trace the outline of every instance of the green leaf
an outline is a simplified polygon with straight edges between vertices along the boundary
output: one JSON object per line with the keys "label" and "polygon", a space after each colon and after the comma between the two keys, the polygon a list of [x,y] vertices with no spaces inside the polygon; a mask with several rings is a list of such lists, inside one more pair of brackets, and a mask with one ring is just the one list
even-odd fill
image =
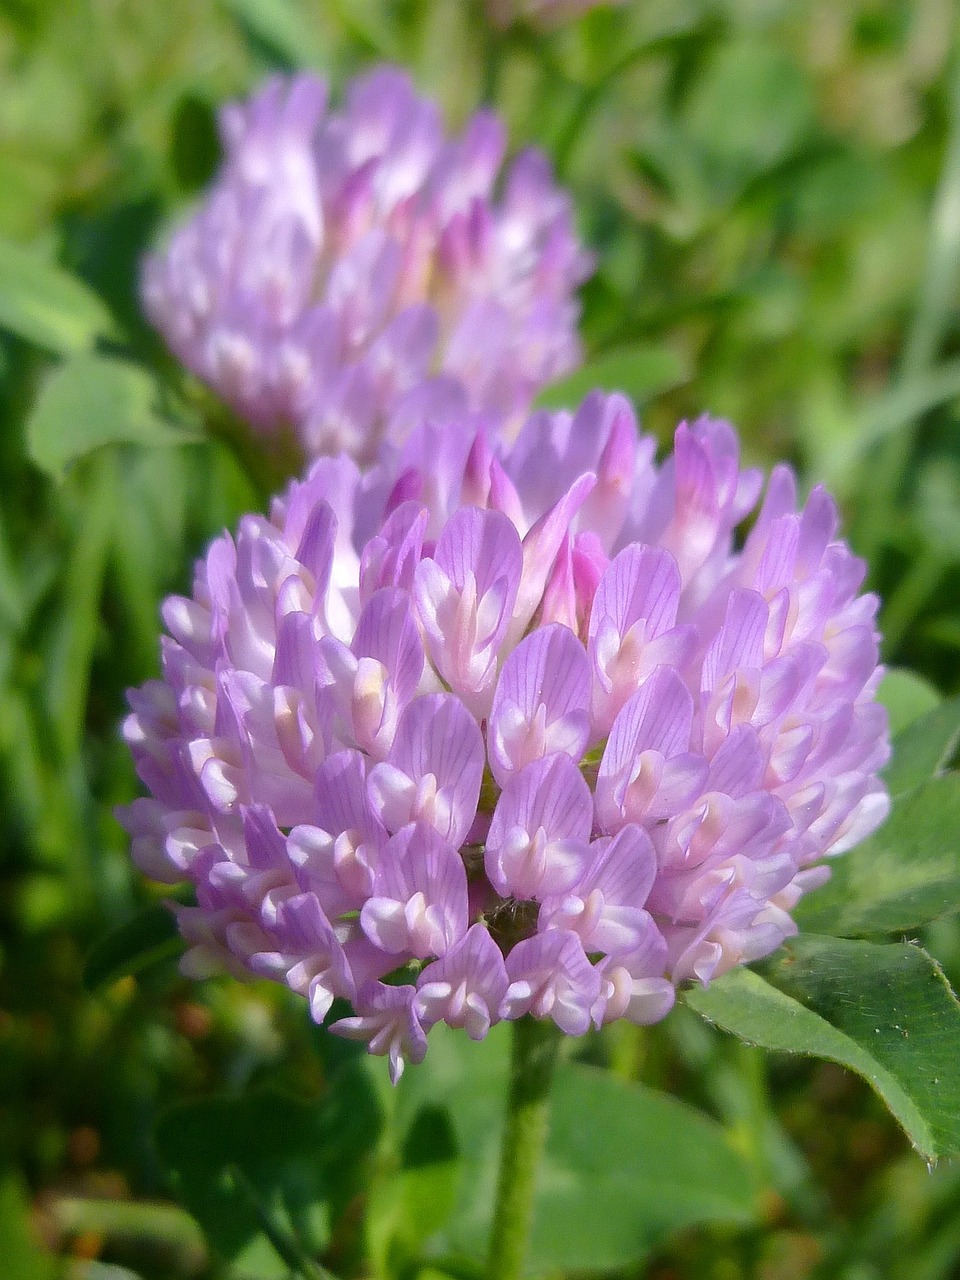
{"label": "green leaf", "polygon": [[126,976],[139,972],[147,967],[178,955],[184,950],[184,943],[178,929],[175,917],[169,908],[159,903],[146,908],[95,944],[88,956],[84,969],[83,980],[88,990],[96,990],[108,986]]}
{"label": "green leaf", "polygon": [[460,1187],[460,1154],[454,1126],[447,1107],[426,1102],[417,1113],[403,1140],[399,1167],[375,1186],[370,1198],[367,1215],[371,1257],[375,1274],[397,1274],[418,1257],[420,1246],[443,1227],[453,1212]]}
{"label": "green leaf", "polygon": [[[192,487],[201,480],[203,497],[212,515],[216,501],[217,476],[209,461],[210,448],[202,446],[191,450],[125,450],[120,460],[114,534],[111,547],[111,567],[115,575],[113,582],[126,624],[126,655],[132,671],[151,672],[157,662],[157,631],[161,599],[176,581],[190,551],[184,542]],[[220,527],[233,521],[232,514]]]}
{"label": "green leaf", "polygon": [[940,696],[934,686],[914,672],[904,669],[888,670],[881,682],[878,692],[878,700],[885,705],[889,713],[891,734],[898,734],[912,722],[925,715],[940,703]]}
{"label": "green leaf", "polygon": [[[534,1270],[615,1268],[639,1260],[657,1240],[689,1224],[708,1222],[747,1223],[755,1216],[755,1191],[748,1168],[720,1127],[682,1103],[588,1066],[563,1064],[558,1070],[551,1106],[550,1134],[539,1181],[529,1264]],[[501,1024],[480,1044],[440,1026],[431,1031],[429,1051],[423,1065],[406,1073],[398,1091],[401,1115],[421,1106],[426,1098],[448,1106],[464,1162],[456,1204],[451,1220],[432,1240],[432,1251],[476,1260],[485,1256],[497,1178],[508,1068],[509,1027]]]}
{"label": "green leaf", "polygon": [[277,66],[290,70],[306,66],[323,66],[325,50],[321,46],[315,29],[304,19],[302,7],[285,0],[222,0],[225,7],[251,42],[262,49]]}
{"label": "green leaf", "polygon": [[814,106],[809,84],[792,54],[760,36],[744,34],[715,45],[692,81],[684,115],[691,135],[718,164],[720,173],[755,173],[780,161],[796,146],[814,120]]}
{"label": "green leaf", "polygon": [[355,1062],[334,1075],[328,1093],[317,1103],[306,1103],[270,1089],[241,1096],[212,1098],[171,1107],[159,1120],[154,1137],[162,1160],[174,1176],[183,1203],[200,1223],[213,1249],[231,1264],[231,1274],[279,1280],[289,1274],[288,1260],[274,1242],[288,1242],[305,1256],[315,1257],[329,1241],[332,1207],[355,1193],[363,1180],[356,1171],[380,1134],[381,1115],[365,1065]]}
{"label": "green leaf", "polygon": [[0,326],[31,342],[58,353],[68,354],[90,347],[98,337],[110,337],[116,330],[107,306],[94,291],[73,275],[20,245],[0,237]]}
{"label": "green leaf", "polygon": [[174,427],[155,413],[156,384],[150,375],[139,366],[117,358],[88,353],[75,356],[55,369],[44,385],[27,420],[27,439],[29,454],[36,465],[57,479],[68,464],[107,444],[130,443],[151,446],[187,443],[199,437],[184,429]]}
{"label": "green leaf", "polygon": [[941,703],[898,733],[894,741],[892,759],[883,774],[892,796],[899,796],[940,773],[952,764],[960,747],[960,696]]}
{"label": "green leaf", "polygon": [[172,1108],[158,1122],[155,1139],[163,1162],[175,1175],[180,1198],[201,1225],[212,1248],[244,1273],[279,1280],[290,1272],[286,1262],[273,1248],[261,1220],[261,1204],[265,1204],[278,1230],[302,1239],[304,1247],[319,1252],[326,1242],[329,1226],[322,1210],[325,1190],[318,1160],[310,1158],[322,1145],[324,1137],[315,1108],[280,1094],[263,1092],[236,1098],[213,1098]]}
{"label": "green leaf", "polygon": [[217,131],[215,109],[208,97],[188,89],[177,100],[172,119],[171,162],[179,184],[187,191],[196,191],[212,179],[221,154]]}
{"label": "green leaf", "polygon": [[0,1256],[3,1260],[4,1274],[15,1280],[52,1280],[59,1272],[55,1259],[40,1247],[39,1241],[35,1239],[29,1225],[29,1208],[24,1188],[15,1174],[8,1174],[0,1182]]}
{"label": "green leaf", "polygon": [[27,606],[24,589],[20,577],[19,567],[16,563],[11,545],[3,523],[0,520],[0,623],[18,631],[27,617]]}
{"label": "green leaf", "polygon": [[957,285],[960,280],[960,222],[956,215],[960,197],[960,64],[954,56],[948,71],[947,95],[949,125],[946,146],[930,226],[925,266],[917,310],[907,334],[903,358],[903,369],[908,375],[920,372],[933,363],[953,315]]}
{"label": "green leaf", "polygon": [[441,1024],[431,1029],[429,1050],[422,1065],[406,1071],[396,1090],[396,1125],[401,1133],[407,1132],[415,1117],[424,1106],[446,1106],[452,1119],[463,1164],[454,1210],[438,1241],[439,1247],[480,1258],[484,1257],[492,1218],[508,1073],[510,1035],[507,1023],[495,1026],[484,1040],[475,1044],[463,1034]]}
{"label": "green leaf", "polygon": [[548,409],[575,409],[589,392],[597,389],[608,392],[621,391],[635,403],[642,404],[658,394],[687,380],[689,375],[681,358],[671,348],[659,346],[640,346],[609,351],[595,358],[572,374],[548,387],[537,397],[536,406]]}
{"label": "green leaf", "polygon": [[960,1083],[956,1048],[960,1040],[960,1006],[936,962],[920,948],[909,944],[878,944],[802,935],[783,945],[763,977],[746,969],[736,969],[704,989],[689,990],[685,1000],[698,1013],[744,1040],[767,1049],[824,1058],[849,1068],[871,1084],[902,1126],[916,1149],[929,1160],[960,1154]]}
{"label": "green leaf", "polygon": [[918,418],[944,403],[960,398],[960,360],[954,359],[943,362],[929,371],[906,378],[867,404],[849,430],[837,430],[832,438],[829,456],[823,459],[831,477],[842,483],[849,478],[858,459],[876,444],[906,427]]}
{"label": "green leaf", "polygon": [[800,903],[795,914],[800,926],[813,932],[855,937],[907,932],[960,907],[960,773],[934,779],[897,800],[888,819],[874,835],[834,862],[831,880]]}
{"label": "green leaf", "polygon": [[74,514],[70,555],[66,562],[59,593],[60,609],[52,619],[44,687],[45,699],[66,760],[77,753],[86,720],[90,671],[102,621],[100,609],[111,540],[114,536],[117,489],[116,456],[105,452],[91,461],[89,468],[78,477],[79,510]]}
{"label": "green leaf", "polygon": [[682,1102],[593,1067],[567,1063],[559,1068],[551,1102],[550,1133],[538,1191],[531,1245],[531,1262],[539,1269],[614,1269],[640,1260],[654,1244],[673,1232],[698,1223],[750,1224],[757,1217],[756,1190],[748,1167],[718,1125]]}

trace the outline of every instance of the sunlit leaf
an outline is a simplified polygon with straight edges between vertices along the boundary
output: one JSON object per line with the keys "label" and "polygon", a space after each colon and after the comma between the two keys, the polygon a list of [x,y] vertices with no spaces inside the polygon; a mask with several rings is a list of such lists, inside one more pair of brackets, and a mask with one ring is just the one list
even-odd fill
{"label": "sunlit leaf", "polygon": [[757,1216],[756,1191],[749,1168],[717,1124],[682,1102],[595,1068],[579,1065],[561,1066],[553,1093],[547,1151],[537,1199],[531,1249],[532,1258],[539,1269],[613,1269],[641,1259],[653,1245],[671,1233],[694,1224],[715,1223],[747,1225]]}
{"label": "sunlit leaf", "polygon": [[940,695],[930,683],[914,672],[904,669],[892,669],[885,674],[878,692],[878,699],[887,707],[891,734],[897,734],[911,723],[933,709],[940,701]]}
{"label": "sunlit leaf", "polygon": [[70,353],[90,347],[98,337],[110,336],[114,331],[114,322],[105,304],[95,292],[75,276],[27,249],[8,240],[0,239],[0,326],[29,341],[58,353]]}
{"label": "sunlit leaf", "polygon": [[13,1173],[5,1175],[0,1184],[0,1256],[3,1260],[3,1267],[10,1280],[51,1280],[60,1273],[54,1257],[41,1248],[30,1227],[28,1219],[29,1209],[24,1187]]}
{"label": "sunlit leaf", "polygon": [[[748,1168],[720,1127],[682,1103],[588,1066],[561,1064],[551,1102],[550,1135],[538,1186],[530,1261],[534,1268],[613,1268],[641,1259],[653,1244],[673,1231],[698,1222],[748,1223],[755,1212],[755,1191]],[[458,1033],[435,1027],[425,1063],[404,1075],[400,1105],[405,1112],[431,1098],[450,1107],[464,1166],[456,1208],[447,1226],[435,1236],[432,1250],[478,1260],[484,1258],[495,1193],[506,1084],[509,1028],[502,1024],[478,1045]]]}
{"label": "sunlit leaf", "polygon": [[37,466],[57,478],[68,464],[107,444],[131,443],[149,446],[180,444],[196,438],[190,431],[170,425],[155,411],[156,383],[144,368],[118,358],[82,353],[59,366],[46,381],[27,421],[28,452]]}
{"label": "sunlit leaf", "polygon": [[901,795],[931,778],[951,765],[954,761],[960,748],[960,696],[944,701],[901,731],[894,740],[893,757],[883,774],[893,796]]}
{"label": "sunlit leaf", "polygon": [[444,1226],[453,1212],[460,1189],[462,1166],[454,1124],[447,1108],[437,1104],[425,1103],[416,1114],[402,1142],[398,1165],[376,1184],[371,1195],[368,1210],[368,1228],[372,1261],[377,1274],[385,1274],[417,1258],[420,1246]]}
{"label": "sunlit leaf", "polygon": [[884,1100],[919,1152],[929,1159],[960,1154],[960,1084],[956,1048],[960,1040],[960,1005],[935,961],[919,947],[905,944],[881,944],[802,935],[786,943],[766,969],[764,978],[746,969],[737,969],[704,989],[694,988],[686,994],[687,1003],[706,1018],[743,1039],[767,1049],[818,1057],[839,1063],[865,1078]]}
{"label": "sunlit leaf", "polygon": [[253,44],[263,50],[277,66],[286,69],[323,65],[323,51],[314,29],[304,18],[303,8],[287,0],[223,0],[224,5]]}
{"label": "sunlit leaf", "polygon": [[960,773],[934,779],[898,799],[889,818],[874,835],[833,862],[831,880],[807,898],[797,907],[796,918],[806,930],[850,937],[907,932],[960,907]]}
{"label": "sunlit leaf", "polygon": [[773,164],[784,157],[798,142],[814,118],[810,85],[790,53],[767,40],[745,33],[738,38],[716,43],[696,77],[692,78],[686,113],[692,135],[714,159],[722,162],[728,171],[742,169],[748,173]]}
{"label": "sunlit leaf", "polygon": [[685,381],[688,375],[683,360],[668,347],[647,346],[609,351],[595,358],[571,375],[551,385],[539,395],[536,402],[539,407],[575,409],[590,391],[622,392],[635,403],[641,404],[658,394]]}
{"label": "sunlit leaf", "polygon": [[86,961],[83,977],[85,986],[90,990],[108,986],[125,976],[137,973],[150,966],[181,954],[185,945],[178,929],[175,917],[167,906],[157,903],[146,908],[95,944]]}

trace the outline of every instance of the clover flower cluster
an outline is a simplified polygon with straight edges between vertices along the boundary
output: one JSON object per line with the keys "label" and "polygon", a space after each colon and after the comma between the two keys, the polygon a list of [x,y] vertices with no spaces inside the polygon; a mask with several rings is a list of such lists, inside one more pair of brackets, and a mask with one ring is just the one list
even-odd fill
{"label": "clover flower cluster", "polygon": [[660,466],[623,398],[593,393],[577,412],[533,415],[510,450],[491,441],[483,421],[424,422],[365,473],[346,457],[320,460],[261,517],[247,516],[198,563],[192,597],[167,600],[161,678],[131,693],[125,735],[150,793],[123,812],[139,866],[156,880],[193,882],[198,905],[176,908],[192,974],[221,967],[275,979],[304,994],[319,1021],[340,996],[356,1011],[332,1028],[390,1056],[393,1077],[425,1055],[427,1030],[441,1020],[480,1039],[497,1019],[549,1018],[571,1036],[621,1017],[649,1024],[670,1010],[678,983],[711,978],[770,952],[796,930],[789,913],[801,894],[829,876],[821,859],[847,849],[881,822],[889,804],[877,772],[889,755],[885,710],[873,699],[879,678],[875,596],[858,594],[865,567],[838,538],[835,505],[820,488],[798,509],[792,471],[778,466],[740,546],[736,536],[760,501],[762,475],[740,468],[734,430],[707,417],[677,430],[673,454]]}
{"label": "clover flower cluster", "polygon": [[228,105],[219,118],[225,158],[211,190],[162,251],[147,260],[141,288],[146,311],[177,357],[247,421],[263,432],[294,429],[307,456],[342,450],[373,459],[387,421],[397,422],[407,397],[422,400],[426,381],[444,405],[495,412],[507,427],[518,427],[536,390],[579,363],[575,289],[591,265],[573,230],[568,197],[554,185],[546,157],[534,149],[520,152],[501,176],[505,147],[504,127],[492,112],[476,113],[459,139],[445,138],[436,105],[416,95],[406,74],[384,66],[352,82],[341,111],[328,110],[326,85],[311,74],[271,79],[250,101]]}

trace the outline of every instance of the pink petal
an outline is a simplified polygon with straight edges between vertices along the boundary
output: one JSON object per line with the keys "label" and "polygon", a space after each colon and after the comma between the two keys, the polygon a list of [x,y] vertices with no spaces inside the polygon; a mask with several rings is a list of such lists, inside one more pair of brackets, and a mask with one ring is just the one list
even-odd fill
{"label": "pink petal", "polygon": [[488,723],[487,735],[490,766],[498,783],[503,787],[510,776],[542,756],[562,751],[578,762],[588,741],[589,729],[590,668],[586,652],[574,634],[566,627],[554,624],[538,629],[525,638],[508,657],[501,672]]}
{"label": "pink petal", "polygon": [[523,899],[537,898],[565,891],[578,881],[587,861],[592,812],[591,794],[578,768],[566,754],[558,753],[530,764],[508,781],[495,809],[485,847],[485,865],[488,877],[499,893]]}
{"label": "pink petal", "polygon": [[372,769],[367,783],[371,804],[389,830],[395,830],[411,821],[427,822],[455,848],[463,843],[476,815],[484,760],[483,741],[479,726],[457,697],[446,693],[416,697],[403,712],[387,762]]}
{"label": "pink petal", "polygon": [[407,826],[390,840],[381,852],[373,895],[361,909],[361,926],[371,942],[392,954],[411,954],[421,959],[429,955],[443,955],[467,930],[467,886],[465,869],[461,858],[431,827],[418,823]]}

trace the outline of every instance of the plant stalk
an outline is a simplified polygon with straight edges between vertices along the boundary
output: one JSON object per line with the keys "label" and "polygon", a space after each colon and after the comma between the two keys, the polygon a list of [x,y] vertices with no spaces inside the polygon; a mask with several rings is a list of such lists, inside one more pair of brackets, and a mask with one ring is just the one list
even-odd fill
{"label": "plant stalk", "polygon": [[512,1057],[506,1120],[488,1266],[489,1280],[521,1280],[532,1220],[536,1174],[547,1136],[549,1095],[562,1037],[553,1023],[525,1016],[513,1024]]}

